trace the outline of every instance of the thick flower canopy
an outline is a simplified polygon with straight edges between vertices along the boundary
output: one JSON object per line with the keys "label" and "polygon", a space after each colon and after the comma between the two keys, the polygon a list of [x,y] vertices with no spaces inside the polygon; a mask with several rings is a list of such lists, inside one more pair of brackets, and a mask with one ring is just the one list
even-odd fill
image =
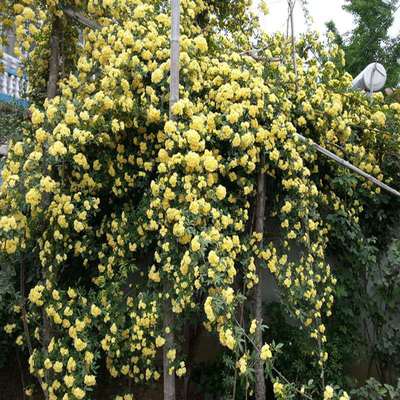
{"label": "thick flower canopy", "polygon": [[[343,53],[331,43],[327,49],[312,35],[302,38],[297,45],[296,74],[292,64],[292,50],[285,37],[261,35],[255,26],[244,31],[221,31],[211,23],[219,14],[202,0],[182,1],[182,19],[180,100],[173,106],[174,122],[169,119],[170,18],[167,2],[138,0],[71,2],[101,27],[97,31],[86,27],[80,34],[57,1],[8,1],[14,14],[21,51],[27,51],[26,68],[31,86],[31,119],[22,138],[12,143],[3,174],[0,227],[2,256],[18,267],[27,260],[34,283],[29,294],[29,324],[33,333],[30,366],[50,399],[89,399],[100,360],[104,358],[111,377],[129,376],[136,382],[158,380],[157,349],[165,345],[162,306],[166,294],[170,299],[178,322],[195,316],[218,337],[221,344],[236,353],[241,374],[258,356],[268,364],[274,359],[274,346],[265,343],[262,348],[243,347],[242,341],[252,342],[258,321],[238,321],[237,311],[260,282],[257,265],[271,272],[281,288],[283,302],[317,342],[316,356],[322,366],[327,359],[324,318],[331,314],[335,279],[326,260],[330,214],[339,214],[350,221],[356,221],[363,207],[362,197],[375,196],[376,189],[328,161],[319,158],[313,148],[295,138],[296,131],[336,151],[367,172],[380,176],[376,148],[386,149],[382,134],[389,122],[398,126],[400,105],[384,106],[380,94],[370,99],[350,91],[351,77],[341,72]],[[57,97],[44,100],[49,66],[46,57],[56,21],[65,39],[60,47],[61,63]],[[254,231],[257,176],[265,173],[267,183],[265,235]],[[173,348],[167,353],[174,373],[179,377],[187,372],[183,355]],[[250,56],[251,44],[262,50],[257,57]],[[343,178],[348,185],[338,187],[337,179]],[[243,20],[248,27],[250,17],[244,11]],[[206,14],[210,24],[202,30]]]}

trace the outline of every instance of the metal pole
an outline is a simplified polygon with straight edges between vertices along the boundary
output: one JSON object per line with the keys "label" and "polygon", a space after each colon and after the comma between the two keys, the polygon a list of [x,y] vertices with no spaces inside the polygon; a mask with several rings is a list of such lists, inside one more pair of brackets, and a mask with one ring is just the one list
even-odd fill
{"label": "metal pole", "polygon": [[391,187],[385,184],[377,179],[371,175],[363,171],[349,162],[339,157],[333,153],[309,139],[305,138],[303,135],[296,133],[296,135],[301,141],[310,145],[316,149],[317,151],[331,159],[337,163],[365,178],[379,187],[399,197],[400,197],[400,193]]}
{"label": "metal pole", "polygon": [[180,0],[171,0],[171,11],[172,15],[171,30],[171,54],[170,77],[170,119],[174,121],[175,117],[171,110],[173,105],[179,100],[179,79],[180,66],[179,62],[180,50],[180,45],[179,41],[180,37]]}
{"label": "metal pole", "polygon": [[[171,287],[170,283],[167,279],[164,283],[164,310],[163,323],[165,338],[166,341],[163,350],[163,368],[164,390],[164,400],[176,400],[175,372],[170,373],[170,362],[168,358],[168,351],[175,348],[174,325],[174,315],[169,294]],[[180,0],[171,0],[171,49],[170,72],[170,94],[169,115],[171,120],[175,120],[176,116],[173,115],[172,110],[173,105],[179,100],[179,71],[180,67],[179,63],[180,51]]]}

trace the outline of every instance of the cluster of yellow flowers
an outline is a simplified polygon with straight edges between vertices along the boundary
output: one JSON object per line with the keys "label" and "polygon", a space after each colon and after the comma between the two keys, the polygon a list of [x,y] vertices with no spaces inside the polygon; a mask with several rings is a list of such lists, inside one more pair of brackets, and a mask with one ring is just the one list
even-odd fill
{"label": "cluster of yellow flowers", "polygon": [[[359,94],[346,92],[352,79],[341,75],[334,64],[342,62],[343,54],[334,46],[327,50],[312,36],[303,40],[328,62],[318,65],[318,59],[297,58],[296,75],[291,66],[270,61],[274,57],[292,58],[285,37],[260,35],[258,46],[266,49],[263,59],[256,61],[217,32],[210,31],[205,38],[195,17],[208,7],[202,0],[182,0],[181,76],[180,99],[172,109],[175,121],[169,120],[169,51],[170,17],[159,8],[163,1],[124,0],[73,2],[101,25],[99,30],[84,29],[84,44],[67,57],[71,65],[59,83],[60,94],[53,99],[31,105],[32,123],[19,142],[12,143],[3,175],[4,182],[1,196],[0,245],[11,259],[36,249],[43,278],[30,290],[29,298],[37,342],[29,361],[31,372],[42,378],[50,399],[85,399],[96,382],[96,361],[103,355],[111,377],[128,376],[136,382],[160,379],[156,364],[157,349],[164,347],[166,331],[162,327],[162,305],[167,295],[177,318],[196,311],[202,317],[205,328],[217,334],[222,345],[238,354],[243,333],[235,319],[237,309],[259,281],[256,266],[257,260],[274,275],[291,310],[321,346],[318,355],[321,365],[326,361],[324,318],[331,314],[335,281],[325,256],[330,227],[323,215],[339,212],[355,221],[363,205],[336,193],[328,177],[348,174],[318,158],[314,151],[295,137],[298,131],[326,146],[339,145],[351,161],[379,175],[380,170],[372,150],[380,129],[384,129],[388,112],[399,122],[399,108],[385,109],[378,95],[370,103]],[[49,36],[53,17],[62,18],[61,28],[75,37],[73,31],[64,20],[57,1],[47,1],[46,7],[33,0],[13,3],[21,49],[31,49],[28,72],[34,94],[44,83],[37,77],[47,69],[37,55]],[[268,222],[265,234],[253,234],[256,176],[265,157],[264,172],[273,190],[267,193]],[[179,376],[186,374],[186,366],[176,348],[167,352],[173,371]],[[272,363],[273,347],[266,343],[254,356]],[[249,353],[239,355],[237,367],[244,374],[253,356]],[[50,340],[47,344],[40,320],[44,314],[52,327]],[[273,224],[279,226],[282,242],[269,239]],[[255,320],[245,330],[252,336],[258,327]],[[250,38],[242,38],[243,46],[250,47]],[[374,190],[366,183],[359,183],[364,189]],[[243,290],[237,290],[239,280],[244,282]],[[163,291],[167,281],[171,290]]]}

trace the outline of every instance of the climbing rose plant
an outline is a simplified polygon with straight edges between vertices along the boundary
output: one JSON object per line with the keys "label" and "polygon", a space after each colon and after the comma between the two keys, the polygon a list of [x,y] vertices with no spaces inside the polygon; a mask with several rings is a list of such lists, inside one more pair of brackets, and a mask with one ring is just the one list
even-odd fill
{"label": "climbing rose plant", "polygon": [[[254,27],[248,34],[233,30],[228,35],[215,26],[202,29],[200,16],[209,13],[214,18],[212,6],[201,0],[182,0],[180,100],[173,106],[174,121],[169,116],[170,20],[168,2],[135,0],[90,2],[24,1],[8,0],[2,19],[15,18],[20,55],[26,51],[25,65],[31,87],[31,119],[19,141],[13,140],[3,174],[0,227],[2,257],[20,272],[28,258],[33,283],[29,290],[26,309],[23,291],[15,308],[22,324],[7,325],[7,330],[30,350],[29,365],[49,399],[90,399],[100,362],[104,358],[110,377],[129,376],[135,383],[159,380],[161,372],[155,358],[169,330],[179,330],[183,320],[198,317],[208,331],[217,335],[221,344],[236,354],[239,374],[250,374],[256,358],[263,359],[267,373],[272,374],[275,345],[266,342],[261,348],[252,345],[259,320],[238,321],[238,310],[247,302],[260,279],[256,266],[258,262],[276,278],[286,306],[316,342],[315,356],[322,370],[329,356],[323,348],[326,340],[324,320],[331,315],[336,280],[325,257],[331,229],[326,216],[336,214],[355,222],[364,208],[362,198],[356,192],[375,197],[380,190],[317,155],[312,146],[299,140],[297,132],[329,148],[361,168],[382,179],[378,154],[386,152],[383,132],[389,124],[399,126],[400,104],[384,106],[381,94],[369,98],[350,90],[351,76],[339,72],[344,54],[333,44],[323,45],[311,34],[299,40],[296,49],[296,68],[291,64],[292,49],[283,35],[268,36]],[[62,47],[63,64],[57,97],[44,100],[47,82],[49,45],[55,18],[68,39]],[[267,193],[268,220],[281,227],[280,241],[271,238],[268,222],[264,234],[254,232],[254,205],[260,168],[271,188]],[[83,44],[79,44],[79,33],[63,13],[63,6],[72,5],[101,26],[98,30],[83,29]],[[170,373],[180,377],[186,374],[185,356],[178,347],[169,349]],[[163,303],[168,297],[178,324],[163,329]],[[274,377],[276,395],[284,399],[294,388]],[[347,399],[348,395],[329,386],[323,389],[325,399]],[[338,188],[337,178],[349,183]],[[254,46],[261,51],[256,55],[249,51]]]}

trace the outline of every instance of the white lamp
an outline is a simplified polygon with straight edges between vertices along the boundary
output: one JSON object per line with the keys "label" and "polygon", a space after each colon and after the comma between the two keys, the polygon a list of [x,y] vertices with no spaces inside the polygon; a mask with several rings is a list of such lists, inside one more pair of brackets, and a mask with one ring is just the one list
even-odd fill
{"label": "white lamp", "polygon": [[383,65],[377,62],[375,62],[367,66],[353,81],[352,88],[367,91],[372,93],[381,90],[384,86],[386,82],[387,78],[387,73]]}

